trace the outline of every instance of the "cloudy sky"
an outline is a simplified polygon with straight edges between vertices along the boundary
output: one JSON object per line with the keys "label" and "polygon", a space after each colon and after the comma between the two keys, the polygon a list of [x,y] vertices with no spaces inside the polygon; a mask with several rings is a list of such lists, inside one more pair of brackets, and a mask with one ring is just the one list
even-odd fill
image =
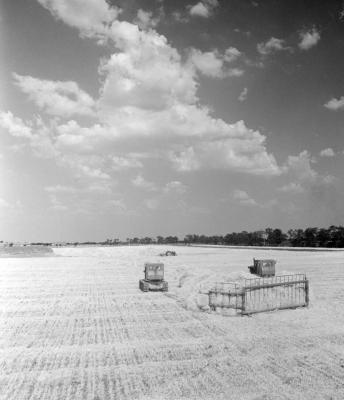
{"label": "cloudy sky", "polygon": [[221,234],[234,231],[279,227],[283,229],[344,223],[343,181],[344,153],[344,11],[342,1],[258,0],[110,0],[1,0],[0,20],[1,37],[0,92],[0,240],[100,240],[110,237],[177,235],[181,237],[188,233]]}

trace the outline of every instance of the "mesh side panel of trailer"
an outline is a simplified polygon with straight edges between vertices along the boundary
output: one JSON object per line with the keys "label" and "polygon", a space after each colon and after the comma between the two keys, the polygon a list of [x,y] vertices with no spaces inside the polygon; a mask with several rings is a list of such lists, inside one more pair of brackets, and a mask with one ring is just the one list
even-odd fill
{"label": "mesh side panel of trailer", "polygon": [[234,308],[238,310],[243,314],[250,314],[281,309],[295,308],[308,306],[309,300],[308,292],[309,288],[308,280],[304,274],[296,274],[294,275],[286,275],[267,278],[260,278],[246,279],[242,286],[236,284],[224,283],[217,283],[214,288],[209,291],[209,305],[213,310],[217,307],[226,308]]}

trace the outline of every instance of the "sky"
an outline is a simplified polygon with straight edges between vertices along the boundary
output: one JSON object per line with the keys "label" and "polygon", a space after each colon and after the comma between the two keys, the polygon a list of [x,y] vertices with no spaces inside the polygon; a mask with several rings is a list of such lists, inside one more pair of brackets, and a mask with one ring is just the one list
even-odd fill
{"label": "sky", "polygon": [[292,0],[172,0],[0,0],[0,241],[79,241],[163,235],[216,234],[278,227],[286,231],[291,228],[322,227],[344,224],[344,188],[342,171],[344,166],[344,5],[342,1]]}

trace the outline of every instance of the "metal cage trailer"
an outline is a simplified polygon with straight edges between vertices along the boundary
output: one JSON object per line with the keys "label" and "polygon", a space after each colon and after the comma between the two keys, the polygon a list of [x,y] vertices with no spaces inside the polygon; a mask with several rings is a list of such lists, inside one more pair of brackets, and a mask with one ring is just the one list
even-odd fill
{"label": "metal cage trailer", "polygon": [[168,291],[168,283],[164,279],[164,263],[145,263],[144,270],[145,278],[139,281],[139,287],[142,291],[146,292],[151,291]]}
{"label": "metal cage trailer", "polygon": [[305,274],[296,274],[294,275],[284,275],[266,278],[256,278],[243,280],[242,284],[227,282],[218,283],[208,292],[209,300],[209,307],[215,311],[217,307],[224,308],[231,308],[236,310],[238,314],[245,315],[269,311],[288,309],[295,309],[299,307],[307,307],[309,304],[309,282]]}

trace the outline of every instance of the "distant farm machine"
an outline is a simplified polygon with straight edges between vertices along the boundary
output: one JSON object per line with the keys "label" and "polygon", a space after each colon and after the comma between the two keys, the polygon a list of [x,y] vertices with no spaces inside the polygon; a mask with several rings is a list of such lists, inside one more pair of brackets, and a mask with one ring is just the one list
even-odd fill
{"label": "distant farm machine", "polygon": [[163,253],[158,254],[163,257],[164,256],[175,256],[177,255],[175,251],[174,251],[169,250],[165,252]]}
{"label": "distant farm machine", "polygon": [[168,283],[164,279],[164,263],[145,263],[144,270],[145,278],[139,281],[139,287],[142,291],[146,292],[151,291],[161,291],[168,292]]}
{"label": "distant farm machine", "polygon": [[266,259],[258,260],[254,258],[253,259],[253,266],[249,266],[248,268],[251,274],[253,274],[257,275],[261,277],[271,277],[275,276],[275,270],[276,260],[270,259]]}

